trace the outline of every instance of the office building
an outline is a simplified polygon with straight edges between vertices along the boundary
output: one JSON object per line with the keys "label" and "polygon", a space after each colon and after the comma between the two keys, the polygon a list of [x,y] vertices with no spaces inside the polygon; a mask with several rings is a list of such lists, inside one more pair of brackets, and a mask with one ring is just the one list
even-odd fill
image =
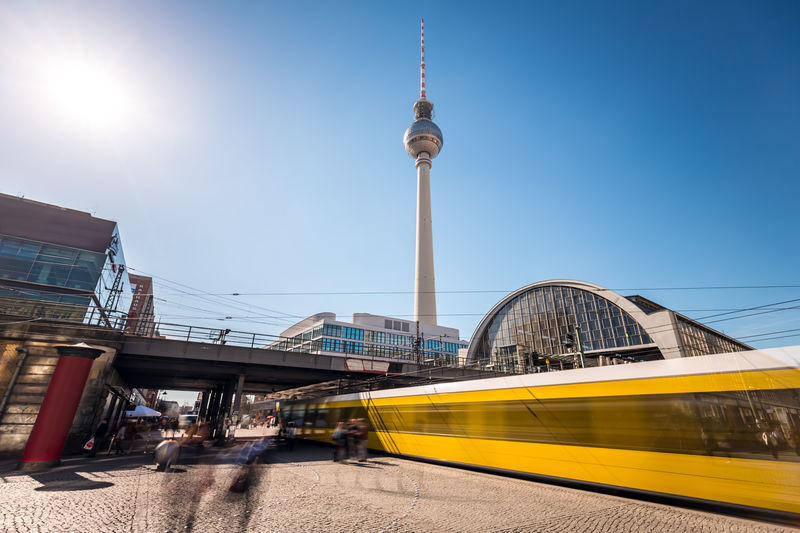
{"label": "office building", "polygon": [[401,361],[443,365],[458,365],[459,350],[466,349],[467,343],[459,339],[459,333],[457,329],[382,316],[360,313],[353,314],[352,322],[338,321],[334,313],[318,313],[299,322],[281,333],[282,340],[272,344],[270,348],[291,351],[349,356],[360,359],[368,358],[383,361]]}
{"label": "office building", "polygon": [[130,301],[130,285],[118,229],[116,222],[98,218],[87,213],[0,193],[0,313],[12,315],[78,321],[123,328]]}

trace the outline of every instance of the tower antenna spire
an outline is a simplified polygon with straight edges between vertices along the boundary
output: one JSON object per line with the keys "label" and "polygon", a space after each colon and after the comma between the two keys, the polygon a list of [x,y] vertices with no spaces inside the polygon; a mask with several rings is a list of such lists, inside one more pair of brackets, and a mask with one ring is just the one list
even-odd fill
{"label": "tower antenna spire", "polygon": [[424,27],[424,18],[421,18],[421,53],[420,76],[420,99],[425,101],[426,97],[425,74],[425,62]]}

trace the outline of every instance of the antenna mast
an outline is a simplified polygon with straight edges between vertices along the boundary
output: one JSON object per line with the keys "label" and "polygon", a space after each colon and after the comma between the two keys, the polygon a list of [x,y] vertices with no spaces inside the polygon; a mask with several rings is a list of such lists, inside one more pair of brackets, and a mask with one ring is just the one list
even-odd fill
{"label": "antenna mast", "polygon": [[420,76],[420,100],[426,100],[425,75],[425,64],[424,53],[425,49],[424,42],[424,17],[421,20],[421,53]]}

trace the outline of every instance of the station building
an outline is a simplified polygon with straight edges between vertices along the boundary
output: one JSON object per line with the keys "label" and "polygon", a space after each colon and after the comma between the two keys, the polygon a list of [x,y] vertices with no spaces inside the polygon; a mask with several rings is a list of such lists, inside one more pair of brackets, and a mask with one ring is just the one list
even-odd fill
{"label": "station building", "polygon": [[458,329],[383,316],[361,313],[354,314],[351,322],[338,321],[334,313],[324,312],[306,318],[281,333],[282,340],[268,346],[273,349],[332,355],[352,356],[379,360],[415,362],[445,366],[456,366],[459,362],[459,350],[466,350],[468,343],[459,339]]}
{"label": "station building", "polygon": [[122,328],[131,302],[130,285],[117,223],[95,217],[88,213],[8,195],[0,194],[0,314],[77,321]]}
{"label": "station building", "polygon": [[639,295],[623,296],[611,290],[590,283],[573,280],[550,280],[531,284],[511,293],[498,302],[480,322],[469,344],[466,364],[489,369],[522,373],[550,369],[572,368],[582,366],[595,366],[749,350],[754,348]]}

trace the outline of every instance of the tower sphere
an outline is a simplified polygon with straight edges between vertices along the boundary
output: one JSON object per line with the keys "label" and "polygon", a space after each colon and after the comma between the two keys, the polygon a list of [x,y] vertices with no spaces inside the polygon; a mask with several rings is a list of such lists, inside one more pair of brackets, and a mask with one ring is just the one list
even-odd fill
{"label": "tower sphere", "polygon": [[437,156],[443,145],[443,137],[440,129],[433,121],[423,118],[414,121],[407,129],[404,136],[404,144],[406,149],[410,156],[416,159],[419,154],[424,152],[428,154],[431,159]]}

